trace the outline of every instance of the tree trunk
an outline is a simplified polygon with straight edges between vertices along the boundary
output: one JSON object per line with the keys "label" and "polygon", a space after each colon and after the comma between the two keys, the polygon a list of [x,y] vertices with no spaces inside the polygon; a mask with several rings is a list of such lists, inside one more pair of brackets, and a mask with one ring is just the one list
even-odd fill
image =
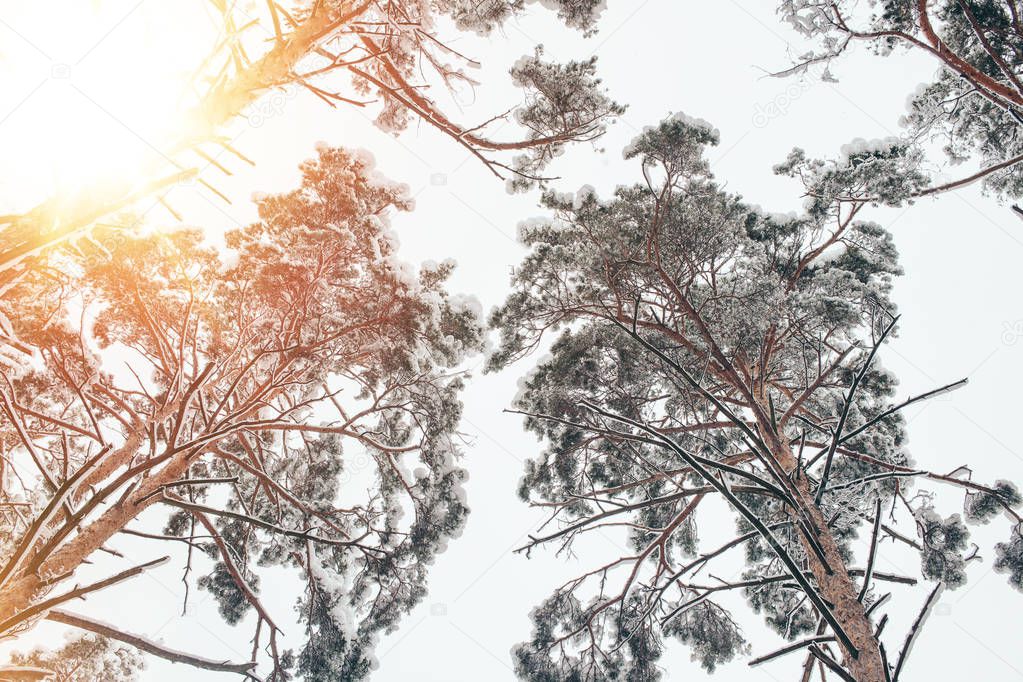
{"label": "tree trunk", "polygon": [[96,518],[80,528],[78,533],[67,540],[42,562],[37,571],[30,571],[26,565],[20,568],[0,591],[0,623],[29,608],[39,600],[40,595],[52,589],[50,580],[62,576],[70,576],[95,552],[141,514],[146,508],[159,501],[160,497],[151,493],[160,489],[163,484],[175,481],[187,470],[190,459],[181,453],[148,479],[119,504],[112,504]]}
{"label": "tree trunk", "polygon": [[[801,510],[810,521],[828,565],[824,565],[817,557],[814,547],[801,531],[798,536],[824,600],[833,605],[831,610],[859,652],[854,654],[839,643],[842,650],[844,666],[857,682],[886,682],[887,678],[878,640],[874,634],[874,627],[867,615],[864,606],[858,599],[859,586],[852,579],[843,560],[836,541],[820,509],[815,503],[806,476],[801,476],[793,482],[795,499]],[[794,472],[798,464],[788,444],[776,439],[768,444],[774,456],[786,472]],[[793,521],[797,521],[798,511],[790,510]]]}

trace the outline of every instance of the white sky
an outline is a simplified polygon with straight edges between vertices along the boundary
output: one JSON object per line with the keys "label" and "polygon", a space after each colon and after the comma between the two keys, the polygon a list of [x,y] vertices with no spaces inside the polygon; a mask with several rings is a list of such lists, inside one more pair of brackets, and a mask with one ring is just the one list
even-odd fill
{"label": "white sky", "polygon": [[[563,192],[591,183],[602,194],[637,179],[636,166],[621,159],[620,149],[643,127],[676,110],[707,119],[721,130],[721,146],[711,151],[714,172],[732,190],[772,211],[798,210],[800,188],[769,170],[796,144],[814,155],[832,155],[851,138],[896,135],[907,94],[934,69],[921,58],[876,58],[861,50],[837,63],[838,84],[762,78],[765,69],[787,67],[793,34],[773,14],[774,1],[610,0],[597,36],[586,40],[565,29],[539,6],[489,39],[461,36],[455,47],[484,61],[476,98],[464,97],[462,121],[481,121],[517,101],[505,71],[517,57],[543,42],[549,56],[564,59],[597,54],[605,84],[630,110],[602,141],[606,154],[580,146],[553,167]],[[968,375],[968,388],[908,411],[911,452],[921,466],[942,472],[969,463],[978,480],[1023,479],[1023,451],[1015,439],[1023,356],[1023,311],[1018,274],[1023,248],[1023,224],[1004,206],[970,188],[902,210],[869,209],[866,215],[893,230],[907,274],[898,282],[895,297],[902,311],[901,336],[881,355],[902,380],[901,395],[915,394]],[[593,536],[574,559],[557,559],[541,549],[529,560],[511,553],[542,518],[514,495],[524,460],[537,452],[538,443],[522,431],[519,417],[501,414],[533,359],[498,375],[476,376],[465,393],[469,503],[473,510],[463,535],[435,562],[428,596],[379,647],[376,680],[514,680],[508,650],[529,635],[528,611],[562,581],[619,552],[618,538]],[[487,310],[503,300],[510,269],[524,253],[514,241],[516,222],[540,214],[535,195],[509,197],[501,184],[452,142],[423,125],[395,139],[375,129],[357,109],[331,110],[309,94],[277,98],[255,126],[242,121],[232,132],[237,146],[258,164],[250,171],[233,161],[234,177],[203,174],[234,201],[229,206],[196,185],[177,188],[168,197],[191,221],[216,233],[254,217],[250,193],[288,190],[297,182],[296,163],[313,155],[316,141],[371,149],[385,175],[410,185],[417,198],[417,211],[394,219],[408,261],[454,257],[459,265],[449,288],[478,296]],[[199,0],[120,2],[53,35],[54,10],[29,10],[26,4],[0,0],[0,66],[7,86],[0,95],[0,212],[26,207],[48,192],[46,163],[22,165],[11,151],[27,144],[41,159],[55,153],[49,141],[77,125],[70,142],[153,153],[143,132],[153,116],[131,102],[156,94],[141,94],[129,74],[146,72],[120,51],[139,44],[168,58],[145,69],[181,70],[170,55],[178,41],[200,43],[208,30]],[[994,542],[1008,538],[1008,524],[1001,518],[973,532],[985,561],[971,566],[968,586],[945,595],[915,648],[903,680],[959,679],[1012,680],[1023,677],[1019,629],[1023,597],[991,570]],[[250,629],[223,627],[206,592],[194,593],[190,616],[174,617],[180,609],[180,555],[170,566],[76,607],[180,649],[245,660]],[[897,590],[886,635],[889,651],[896,651],[929,586]],[[715,680],[792,680],[801,656],[751,670],[740,660],[720,668]],[[781,644],[740,602],[729,602],[758,655]],[[155,681],[231,679],[153,660],[142,679]],[[662,661],[669,681],[703,676],[684,648],[673,644]],[[731,514],[702,515],[701,535],[711,548],[732,537]],[[880,551],[885,570],[916,574],[915,559],[884,542]],[[39,124],[52,105],[42,96],[59,86],[74,103],[54,123]],[[262,589],[282,617],[291,608],[288,585],[268,579]],[[140,561],[155,557],[158,549],[124,544],[126,554]],[[959,510],[960,496],[945,489],[939,508],[946,514]],[[72,64],[70,78],[55,79],[54,64]],[[53,641],[60,629],[44,623],[37,636]],[[171,219],[158,207],[148,215],[156,225]],[[110,87],[112,68],[124,85]]]}

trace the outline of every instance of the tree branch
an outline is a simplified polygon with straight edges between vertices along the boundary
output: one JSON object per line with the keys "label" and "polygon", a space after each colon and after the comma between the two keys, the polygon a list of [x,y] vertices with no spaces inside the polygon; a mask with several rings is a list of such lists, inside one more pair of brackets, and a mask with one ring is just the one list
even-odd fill
{"label": "tree branch", "polygon": [[59,609],[53,609],[44,618],[90,632],[128,644],[142,651],[175,663],[184,663],[190,666],[213,671],[246,674],[255,668],[257,662],[234,663],[203,658],[166,648],[142,637],[123,632],[107,624]]}

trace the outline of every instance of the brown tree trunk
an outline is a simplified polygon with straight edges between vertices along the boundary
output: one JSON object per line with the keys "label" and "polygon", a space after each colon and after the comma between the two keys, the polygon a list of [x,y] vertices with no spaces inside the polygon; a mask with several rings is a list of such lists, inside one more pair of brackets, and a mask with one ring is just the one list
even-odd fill
{"label": "brown tree trunk", "polygon": [[40,595],[51,589],[48,582],[55,578],[72,574],[79,567],[95,552],[135,519],[149,506],[159,501],[160,497],[151,493],[160,489],[163,484],[177,480],[187,470],[189,459],[185,453],[181,453],[148,479],[126,499],[118,504],[113,504],[93,520],[80,528],[78,533],[74,535],[43,561],[35,572],[24,566],[14,574],[0,592],[0,623],[30,608],[38,600]]}
{"label": "brown tree trunk", "polygon": [[[835,539],[820,509],[815,503],[806,476],[800,476],[794,483],[794,498],[816,532],[816,538],[827,562],[827,567],[819,560],[812,544],[801,532],[797,534],[823,598],[832,605],[832,612],[859,652],[853,653],[841,645],[844,666],[857,682],[887,682],[878,639],[874,636],[874,627],[866,614],[864,604],[858,600],[859,587],[850,576]],[[776,439],[769,443],[772,453],[786,472],[793,472],[798,464],[788,444]],[[798,512],[792,509],[791,514],[795,523]]]}

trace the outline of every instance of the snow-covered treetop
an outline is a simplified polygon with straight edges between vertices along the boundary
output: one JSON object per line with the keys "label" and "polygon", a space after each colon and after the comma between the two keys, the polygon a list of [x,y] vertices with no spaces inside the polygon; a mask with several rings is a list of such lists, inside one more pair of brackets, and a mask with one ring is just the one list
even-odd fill
{"label": "snow-covered treetop", "polygon": [[[604,8],[604,0],[415,0],[407,2],[366,3],[354,9],[347,2],[315,3],[316,12],[329,12],[328,24],[355,29],[338,31],[330,53],[321,48],[310,55],[310,62],[323,61],[309,72],[319,75],[340,68],[347,70],[358,93],[375,95],[382,103],[376,121],[385,131],[400,132],[416,117],[455,139],[499,176],[506,179],[510,190],[521,191],[544,179],[543,169],[572,142],[594,142],[604,134],[607,124],[625,110],[608,97],[595,74],[595,58],[561,64],[541,60],[542,50],[515,63],[510,70],[513,83],[523,90],[524,101],[515,107],[479,125],[462,125],[449,118],[429,95],[427,87],[438,85],[449,88],[477,85],[472,73],[479,63],[447,45],[437,29],[439,17],[452,18],[457,28],[487,36],[511,19],[522,14],[529,5],[538,4],[554,12],[569,27],[592,33]],[[499,140],[488,137],[488,132],[496,121],[514,119],[525,133],[516,139]],[[308,21],[318,19],[311,3],[301,3],[296,15]],[[319,88],[319,94],[329,100],[352,101]],[[424,77],[438,82],[421,83]]]}
{"label": "snow-covered treetop", "polygon": [[[460,531],[466,512],[456,431],[461,412],[462,360],[483,348],[481,309],[471,298],[449,296],[444,287],[454,263],[435,264],[415,273],[398,260],[387,214],[412,207],[405,188],[378,177],[368,154],[324,146],[304,165],[297,190],[258,198],[259,220],[225,235],[234,256],[226,265],[197,230],[141,233],[98,229],[96,247],[63,257],[58,270],[29,274],[8,292],[21,314],[13,324],[18,335],[39,348],[44,362],[37,371],[8,376],[3,401],[24,429],[7,425],[0,433],[6,448],[47,449],[62,441],[61,456],[36,459],[42,484],[20,493],[32,503],[4,528],[0,569],[8,587],[0,601],[0,621],[30,606],[42,576],[70,576],[92,553],[148,508],[165,510],[166,533],[208,556],[204,564],[193,558],[199,587],[213,593],[223,618],[232,624],[255,612],[270,659],[256,661],[277,682],[298,671],[306,681],[362,678],[369,672],[377,633],[393,627],[425,595],[428,564]],[[306,627],[305,644],[290,653],[279,647],[280,627],[259,598],[261,571],[270,564],[289,568],[307,588],[297,610]],[[69,494],[85,512],[70,527],[44,510]],[[111,370],[109,354],[130,360],[130,372]],[[61,484],[68,476],[88,483],[67,494]],[[17,494],[18,479],[6,478],[4,494]],[[32,514],[40,514],[41,531],[28,532]],[[125,495],[121,504],[102,506],[114,492]]]}
{"label": "snow-covered treetop", "polygon": [[811,65],[831,62],[855,42],[865,42],[880,55],[888,55],[897,49],[926,53],[941,66],[935,81],[922,84],[908,97],[905,144],[923,144],[934,139],[942,142],[949,159],[954,163],[974,159],[982,167],[974,175],[964,171],[962,179],[949,184],[953,188],[978,180],[995,193],[1011,198],[1023,197],[1023,143],[1019,134],[1023,104],[1023,54],[1018,47],[1023,41],[1018,5],[980,0],[940,0],[936,2],[918,2],[914,0],[875,0],[865,3],[854,0],[783,0],[778,11],[792,27],[815,45],[808,53],[801,55],[797,64],[779,75],[801,72]]}
{"label": "snow-covered treetop", "polygon": [[[819,189],[806,208],[786,215],[770,215],[718,187],[703,154],[719,135],[705,122],[677,115],[645,130],[625,152],[641,165],[642,181],[601,199],[590,190],[543,196],[554,218],[520,225],[520,238],[530,251],[513,275],[511,295],[490,317],[501,341],[487,362],[490,370],[503,368],[537,348],[545,335],[561,331],[550,351],[523,380],[514,405],[545,446],[527,465],[519,490],[521,498],[549,510],[556,519],[522,548],[527,552],[546,544],[570,552],[576,539],[597,529],[626,534],[630,551],[558,587],[533,613],[534,635],[514,651],[519,673],[525,679],[658,679],[657,661],[669,639],[683,642],[708,671],[750,649],[729,612],[710,597],[719,590],[742,590],[752,608],[787,639],[813,633],[821,621],[865,651],[881,666],[873,625],[832,614],[830,604],[856,602],[856,587],[847,576],[844,589],[825,577],[852,556],[850,544],[865,521],[873,521],[876,501],[891,502],[896,478],[921,473],[909,468],[902,420],[892,402],[897,380],[873,358],[879,346],[894,330],[896,317],[890,295],[893,278],[901,272],[890,234],[877,224],[856,219],[863,204],[846,198],[867,191],[893,203],[921,181],[911,172],[892,173],[906,158],[901,146],[889,141],[851,145],[840,163],[809,162],[798,150],[779,169]],[[741,581],[710,586],[693,576],[709,561],[698,557],[699,502],[720,493],[735,511],[740,538],[699,548],[745,547],[747,568]],[[962,583],[969,533],[958,515],[943,518],[920,503],[909,516],[920,532],[921,574],[952,588]],[[938,476],[973,493],[971,522],[995,509],[1013,514],[1020,501],[1014,492]],[[1019,580],[1019,538],[999,547],[999,567]],[[818,520],[813,531],[788,526],[791,508]]]}

